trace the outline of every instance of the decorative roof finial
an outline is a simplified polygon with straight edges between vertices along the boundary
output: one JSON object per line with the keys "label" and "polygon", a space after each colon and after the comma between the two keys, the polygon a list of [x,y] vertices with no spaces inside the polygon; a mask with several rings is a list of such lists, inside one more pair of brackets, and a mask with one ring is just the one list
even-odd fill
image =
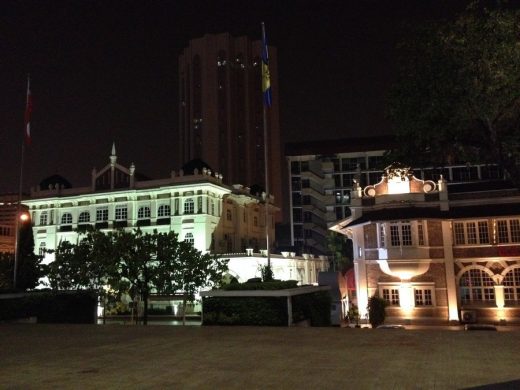
{"label": "decorative roof finial", "polygon": [[110,162],[112,166],[114,166],[117,160],[115,144],[115,142],[113,142],[110,158]]}

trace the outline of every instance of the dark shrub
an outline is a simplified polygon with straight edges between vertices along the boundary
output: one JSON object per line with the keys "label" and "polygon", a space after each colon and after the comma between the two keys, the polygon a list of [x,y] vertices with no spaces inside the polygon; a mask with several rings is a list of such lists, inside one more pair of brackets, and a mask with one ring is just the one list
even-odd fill
{"label": "dark shrub", "polygon": [[384,323],[386,315],[385,309],[388,303],[383,299],[377,296],[373,296],[369,298],[368,307],[369,321],[372,327],[375,328],[380,325]]}

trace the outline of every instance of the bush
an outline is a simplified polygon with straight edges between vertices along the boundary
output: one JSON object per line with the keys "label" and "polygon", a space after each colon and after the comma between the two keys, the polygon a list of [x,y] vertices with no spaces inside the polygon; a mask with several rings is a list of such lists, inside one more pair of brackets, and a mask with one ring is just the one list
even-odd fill
{"label": "bush", "polygon": [[64,291],[60,292],[49,291],[45,292],[38,292],[28,293],[22,297],[9,299],[0,299],[0,320],[13,320],[31,317],[37,317],[37,323],[95,323],[96,319],[97,296],[95,292],[87,291]]}
{"label": "bush", "polygon": [[[287,312],[287,297],[204,297],[203,302],[203,325],[249,325],[272,326],[287,326],[288,321]],[[330,326],[330,308],[331,300],[329,291],[318,291],[311,293],[292,296],[292,313],[294,322],[299,322],[308,319],[312,326]],[[260,283],[264,285],[269,283]]]}
{"label": "bush", "polygon": [[373,296],[369,298],[368,307],[369,321],[372,327],[375,328],[380,325],[384,323],[386,316],[385,309],[388,303],[383,299],[377,296]]}

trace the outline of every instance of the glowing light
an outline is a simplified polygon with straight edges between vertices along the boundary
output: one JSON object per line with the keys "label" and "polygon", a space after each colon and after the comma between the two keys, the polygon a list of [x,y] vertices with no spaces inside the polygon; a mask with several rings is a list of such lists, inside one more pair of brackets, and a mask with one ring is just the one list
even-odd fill
{"label": "glowing light", "polygon": [[19,217],[21,222],[25,222],[29,220],[29,216],[28,213],[21,213]]}
{"label": "glowing light", "polygon": [[399,290],[399,299],[401,308],[407,316],[410,316],[415,304],[414,303],[414,291],[410,283],[401,283]]}

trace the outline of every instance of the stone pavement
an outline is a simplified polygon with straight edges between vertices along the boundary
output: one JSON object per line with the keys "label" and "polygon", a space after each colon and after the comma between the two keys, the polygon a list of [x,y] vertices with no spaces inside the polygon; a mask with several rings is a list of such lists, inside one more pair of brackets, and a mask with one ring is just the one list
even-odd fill
{"label": "stone pavement", "polygon": [[392,329],[304,328],[163,326],[0,324],[0,389],[57,389],[64,388],[87,389],[138,388],[211,389],[452,389],[503,384],[501,388],[520,388],[520,332],[460,331],[433,328],[412,330]]}

